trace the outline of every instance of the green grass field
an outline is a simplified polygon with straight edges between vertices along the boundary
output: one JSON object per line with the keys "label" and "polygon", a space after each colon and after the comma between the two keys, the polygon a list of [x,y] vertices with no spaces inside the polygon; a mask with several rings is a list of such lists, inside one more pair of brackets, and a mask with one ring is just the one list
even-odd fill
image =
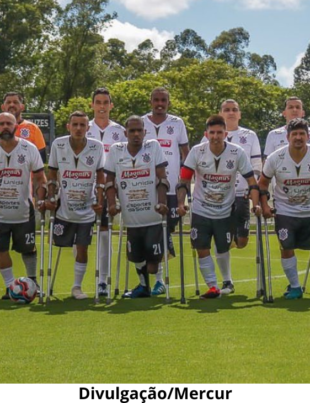
{"label": "green grass field", "polygon": [[[195,295],[193,268],[188,236],[185,236],[186,305],[180,304],[179,269],[179,257],[170,261],[171,304],[167,305],[163,296],[139,300],[122,300],[119,295],[108,307],[104,302],[94,306],[94,281],[95,245],[90,248],[88,272],[84,281],[84,290],[89,293],[89,299],[81,301],[72,300],[70,292],[73,275],[73,258],[71,250],[63,249],[59,272],[54,289],[55,297],[49,305],[40,305],[36,302],[26,306],[20,306],[8,301],[0,301],[1,350],[0,383],[310,383],[310,339],[310,296],[307,292],[301,301],[285,301],[282,295],[287,283],[280,266],[279,253],[275,235],[271,237],[274,304],[264,304],[256,298],[255,238],[251,236],[249,246],[244,250],[232,250],[232,267],[236,293],[216,300],[201,301]],[[298,252],[299,271],[303,282],[309,252]],[[19,256],[13,253],[15,275],[24,275],[24,269]],[[132,264],[130,269],[130,285],[135,286],[138,280]],[[114,250],[112,263],[116,264],[118,236],[113,236]],[[125,269],[123,260],[121,278],[121,291],[124,286]],[[206,289],[199,273],[200,291]],[[115,269],[113,275],[113,291],[115,278]]]}

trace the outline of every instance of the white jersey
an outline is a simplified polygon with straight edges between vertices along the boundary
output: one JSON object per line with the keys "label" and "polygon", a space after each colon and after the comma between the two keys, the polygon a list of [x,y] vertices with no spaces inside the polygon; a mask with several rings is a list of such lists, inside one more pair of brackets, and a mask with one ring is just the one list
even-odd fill
{"label": "white jersey", "polygon": [[154,124],[149,118],[148,115],[143,116],[145,130],[146,132],[145,140],[156,139],[159,143],[169,163],[167,171],[167,175],[170,185],[170,190],[167,194],[175,194],[175,188],[179,180],[180,164],[180,153],[179,146],[188,144],[188,138],[186,129],[183,120],[179,117],[168,114],[164,122],[158,125]]}
{"label": "white jersey", "polygon": [[17,145],[10,153],[6,153],[0,145],[0,223],[21,223],[29,221],[32,197],[31,192],[31,173],[42,170],[44,166],[39,152],[33,144],[23,139],[18,139]]}
{"label": "white jersey", "polygon": [[275,151],[283,147],[288,144],[287,135],[287,130],[286,126],[282,126],[269,132],[267,136],[265,145],[264,156],[266,157]]}
{"label": "white jersey", "polygon": [[230,216],[232,205],[235,199],[235,183],[238,171],[245,177],[252,177],[253,173],[251,165],[243,149],[237,145],[225,142],[225,149],[219,156],[215,156],[210,149],[209,142],[204,142],[193,147],[191,150],[184,163],[185,166],[195,171],[195,184],[193,196],[193,212],[205,217],[215,219],[221,219]]}
{"label": "white jersey", "polygon": [[77,155],[73,151],[69,142],[70,136],[63,136],[55,139],[52,145],[49,163],[49,168],[58,170],[61,188],[60,197],[60,206],[56,213],[56,217],[68,222],[83,223],[94,222],[95,216],[92,206],[95,199],[94,194],[94,187],[97,170],[103,169],[103,151],[102,144],[97,140],[88,138],[85,148]]}
{"label": "white jersey", "polygon": [[156,186],[156,167],[167,166],[167,162],[162,150],[157,141],[153,140],[143,141],[142,147],[134,158],[129,152],[127,148],[128,143],[117,143],[112,145],[105,165],[105,172],[114,173],[118,184],[118,195],[122,210],[122,216],[125,226],[130,227],[141,227],[159,224],[162,222],[162,216],[156,212],[154,208],[158,202]]}
{"label": "white jersey", "polygon": [[296,164],[289,154],[289,146],[286,146],[274,152],[267,158],[263,168],[263,175],[269,178],[275,177],[276,182],[274,194],[275,207],[277,211],[277,214],[295,217],[310,217],[310,146],[308,145],[308,150],[302,161],[298,164]]}
{"label": "white jersey", "polygon": [[[235,144],[239,145],[245,152],[252,166],[254,172],[258,177],[262,171],[262,165],[261,150],[257,134],[253,131],[242,127],[238,127],[238,129],[233,131],[229,131],[225,141]],[[236,180],[236,197],[242,197],[248,194],[248,185],[246,179],[238,172]],[[208,142],[207,136],[204,136],[201,141],[201,143]]]}
{"label": "white jersey", "polygon": [[88,138],[93,138],[102,142],[104,151],[104,162],[111,146],[113,144],[117,142],[126,142],[127,140],[124,127],[112,121],[109,121],[109,125],[103,130],[96,124],[94,119],[89,122],[89,129],[87,135]]}

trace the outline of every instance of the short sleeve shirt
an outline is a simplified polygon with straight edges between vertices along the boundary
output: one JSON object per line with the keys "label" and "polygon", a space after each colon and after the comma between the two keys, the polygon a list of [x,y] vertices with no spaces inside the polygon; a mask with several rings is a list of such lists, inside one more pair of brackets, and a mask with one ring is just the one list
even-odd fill
{"label": "short sleeve shirt", "polygon": [[43,150],[46,146],[43,134],[38,126],[32,122],[25,120],[24,120],[19,124],[18,125],[15,134],[16,136],[26,140],[29,141],[36,146],[38,150]]}

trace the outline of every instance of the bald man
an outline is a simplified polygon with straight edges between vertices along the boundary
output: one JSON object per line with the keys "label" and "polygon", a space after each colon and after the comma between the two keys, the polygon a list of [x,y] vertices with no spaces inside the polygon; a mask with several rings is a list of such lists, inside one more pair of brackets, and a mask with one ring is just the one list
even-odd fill
{"label": "bald man", "polygon": [[[36,278],[37,256],[35,244],[35,225],[34,206],[32,202],[31,189],[31,175],[37,181],[36,196],[38,202],[44,201],[46,192],[46,180],[43,163],[39,152],[35,146],[26,140],[16,137],[15,133],[17,128],[16,118],[13,114],[5,112],[0,114],[0,272],[4,280],[6,292],[2,299],[9,299],[8,288],[14,280],[13,271],[13,264],[9,252],[10,242],[12,238],[12,249],[21,254],[26,267],[27,276],[37,283]],[[44,208],[44,203],[38,203],[38,207],[41,212]]]}

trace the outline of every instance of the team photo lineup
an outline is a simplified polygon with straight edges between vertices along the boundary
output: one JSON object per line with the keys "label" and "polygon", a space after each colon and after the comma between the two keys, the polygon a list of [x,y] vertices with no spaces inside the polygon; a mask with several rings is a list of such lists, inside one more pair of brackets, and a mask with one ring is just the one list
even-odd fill
{"label": "team photo lineup", "polygon": [[[53,249],[72,248],[73,282],[70,292],[73,299],[82,300],[89,297],[82,286],[89,259],[88,254],[95,228],[96,260],[94,292],[96,303],[102,302],[111,303],[113,254],[112,245],[112,226],[118,220],[120,240],[127,233],[126,249],[127,261],[134,265],[138,278],[138,286],[123,293],[122,298],[148,298],[164,294],[169,302],[169,258],[180,259],[181,302],[185,302],[183,240],[189,236],[193,253],[192,267],[185,268],[195,272],[196,291],[199,271],[206,286],[199,298],[203,300],[224,297],[235,292],[230,252],[231,248],[243,249],[247,247],[251,229],[255,232],[257,276],[257,297],[263,297],[264,302],[272,302],[268,221],[272,220],[279,245],[278,255],[288,284],[282,298],[293,300],[302,298],[305,285],[301,285],[298,273],[295,249],[310,250],[310,168],[309,129],[301,99],[293,96],[283,101],[283,115],[287,124],[269,131],[263,151],[255,131],[239,126],[241,112],[237,99],[223,99],[218,113],[206,117],[205,131],[201,136],[201,142],[190,149],[186,128],[182,118],[169,113],[169,91],[163,87],[155,87],[150,95],[150,111],[143,116],[133,115],[128,117],[123,126],[110,120],[110,112],[113,107],[112,96],[107,88],[98,88],[91,94],[94,119],[90,121],[86,113],[80,110],[73,111],[68,118],[67,128],[69,135],[58,137],[52,142],[48,156],[42,132],[35,124],[23,119],[24,101],[20,93],[12,91],[3,96],[0,117],[0,263],[2,300],[29,303],[37,296],[40,302],[50,301],[52,294]],[[16,277],[10,248],[20,254],[25,267],[23,277]],[[48,231],[48,259],[44,259],[44,233]],[[183,231],[185,217],[190,217],[189,235]],[[40,236],[36,235],[36,211],[40,218]],[[115,289],[118,289],[120,264],[117,266]],[[268,276],[265,272],[264,249],[267,256]],[[179,244],[179,257],[175,250],[176,239]],[[266,246],[261,235],[264,226]]]}

